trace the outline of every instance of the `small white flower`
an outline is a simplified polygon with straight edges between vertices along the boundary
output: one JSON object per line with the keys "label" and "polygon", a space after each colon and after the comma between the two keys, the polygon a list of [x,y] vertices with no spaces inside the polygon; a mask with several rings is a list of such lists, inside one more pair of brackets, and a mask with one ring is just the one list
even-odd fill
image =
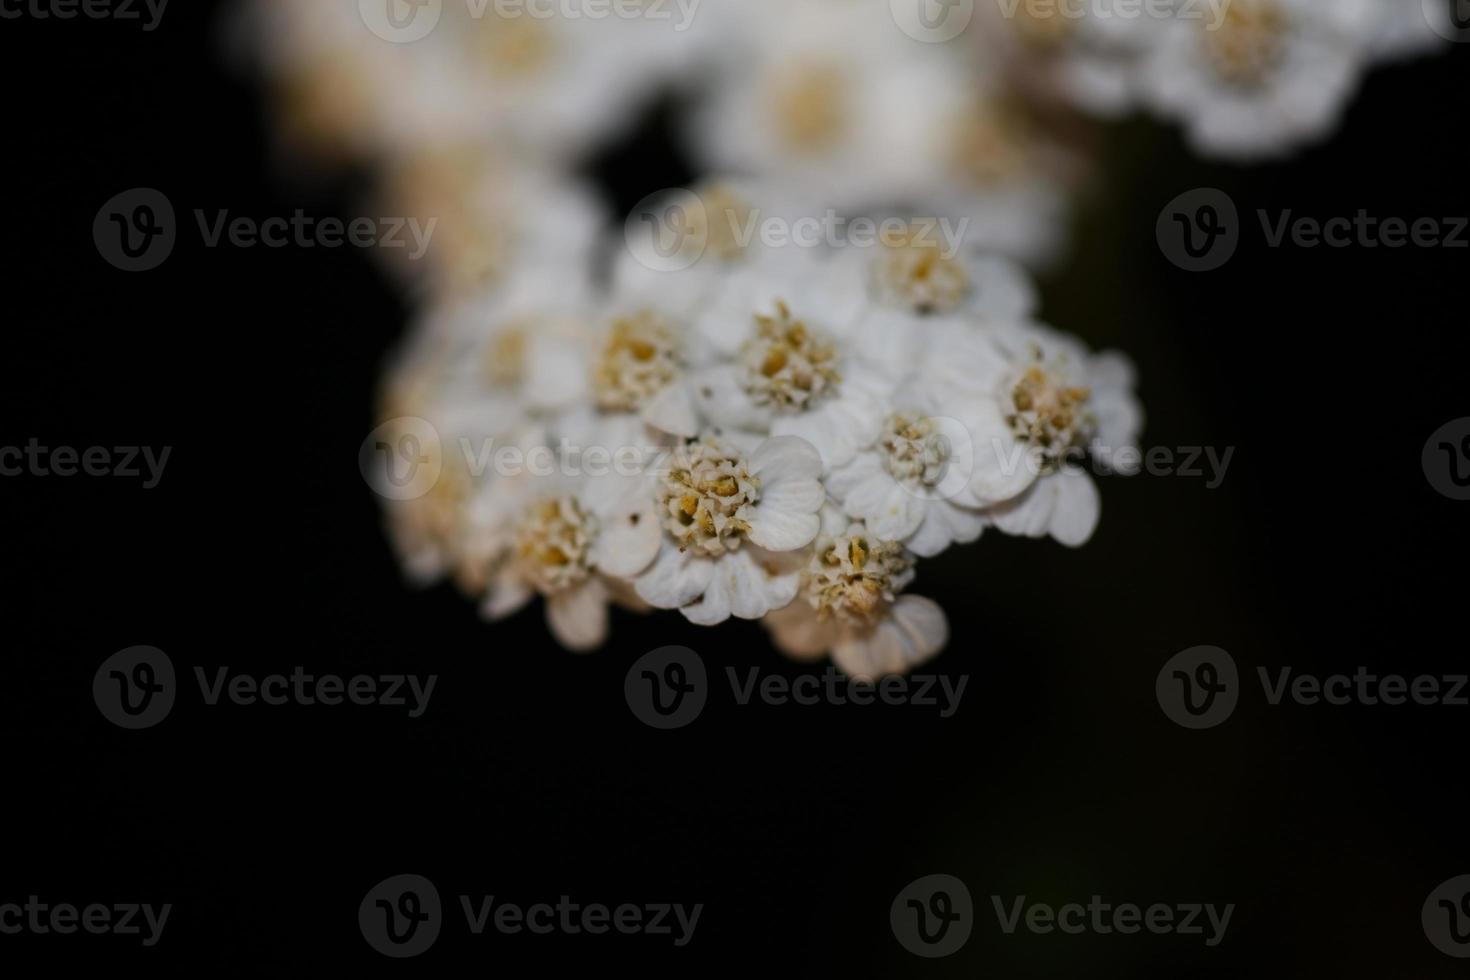
{"label": "small white flower", "polygon": [[395,82],[382,93],[389,141],[396,146],[452,146],[492,139],[515,151],[565,161],[625,126],[691,49],[692,35],[614,17],[599,19],[530,13],[530,9],[502,11],[495,3],[484,7],[482,16],[470,13],[470,5],[445,3],[441,22],[429,36],[413,44],[384,45],[385,70]]}
{"label": "small white flower", "polygon": [[483,609],[488,618],[500,619],[517,611],[538,594],[545,598],[547,622],[555,637],[569,649],[581,651],[599,647],[607,637],[609,601],[639,606],[624,581],[642,572],[653,560],[659,549],[659,523],[642,481],[608,477],[581,481],[553,490],[561,480],[553,480],[519,514],[513,526],[513,550],[490,583]]}
{"label": "small white flower", "polygon": [[826,527],[801,575],[800,596],[788,606],[767,615],[764,621],[778,647],[793,657],[806,660],[830,653],[837,666],[852,677],[870,679],[905,673],[936,655],[948,643],[948,624],[942,609],[928,598],[901,594],[914,577],[913,561],[898,544],[878,538],[861,523],[847,523],[829,513],[824,520]]}
{"label": "small white flower", "polygon": [[742,270],[729,276],[709,308],[694,323],[721,362],[696,374],[693,389],[702,415],[716,425],[743,431],[800,437],[818,450],[826,467],[842,466],[875,437],[886,412],[887,395],[896,384],[905,365],[875,365],[864,354],[866,292],[851,263],[819,260],[802,253],[792,255],[780,273],[768,269]]}
{"label": "small white flower", "polygon": [[[494,289],[512,291],[521,280],[541,281],[551,269],[566,277],[568,270],[591,270],[606,216],[588,188],[487,151],[456,148],[450,151],[418,151],[390,166],[378,194],[384,213],[409,217],[417,224],[400,234],[405,246],[378,249],[410,286],[427,293],[429,303],[450,301]],[[411,240],[411,232],[425,241]]]}
{"label": "small white flower", "polygon": [[980,0],[980,14],[990,17],[981,35],[998,57],[1019,65],[1022,83],[1036,87],[1042,96],[1060,97],[1095,114],[1116,117],[1133,108],[1138,100],[1140,65],[1167,20],[1131,6],[1128,10],[1102,3],[1067,3],[1056,0]]}
{"label": "small white flower", "polygon": [[[862,520],[880,539],[901,543],[920,557],[936,556],[952,544],[975,542],[988,522],[969,481],[974,467],[974,447],[967,427],[959,419],[916,407],[900,407],[888,416],[878,439],[846,465],[831,473],[825,484],[849,516]],[[917,389],[899,404],[936,404]]]}
{"label": "small white flower", "polygon": [[821,459],[812,447],[799,439],[784,436],[768,439],[747,454],[734,439],[707,436],[677,448],[656,478],[653,490],[663,534],[659,554],[652,567],[634,581],[637,594],[655,608],[678,609],[693,623],[712,626],[732,616],[753,620],[792,601],[800,577],[790,558],[782,555],[808,545],[818,532],[825,493],[820,482]]}
{"label": "small white flower", "polygon": [[1078,340],[1038,325],[1022,324],[990,328],[983,337],[995,350],[987,365],[977,360],[968,361],[980,390],[985,394],[968,420],[977,453],[971,487],[999,531],[1038,538],[1048,535],[1073,548],[1086,542],[1094,531],[1100,512],[1100,499],[1091,477],[1079,468],[1088,451],[1112,453],[1135,446],[1142,424],[1142,411],[1133,393],[1133,368],[1126,358],[1114,352],[1093,355]]}
{"label": "small white flower", "polygon": [[1144,71],[1146,97],[1157,110],[1184,123],[1193,144],[1203,153],[1244,159],[1282,153],[1327,135],[1359,83],[1375,21],[1373,7],[1364,0],[1230,0],[1218,25],[1205,18],[1175,18],[1156,46]]}
{"label": "small white flower", "polygon": [[885,0],[803,0],[799,3],[739,0],[748,11],[726,61],[719,63],[705,103],[698,108],[692,129],[694,147],[708,168],[718,172],[747,173],[798,188],[811,207],[859,209],[896,201],[921,188],[931,155],[938,149],[932,137],[967,88],[967,69],[960,42],[943,46],[916,44],[895,26]]}
{"label": "small white flower", "polygon": [[894,240],[884,240],[876,250],[847,249],[848,255],[865,260],[870,293],[878,306],[918,315],[942,315],[986,321],[1012,321],[1033,316],[1039,303],[1036,288],[1025,272],[1013,261],[1000,255],[962,248],[953,254],[931,224],[914,224],[909,233]]}

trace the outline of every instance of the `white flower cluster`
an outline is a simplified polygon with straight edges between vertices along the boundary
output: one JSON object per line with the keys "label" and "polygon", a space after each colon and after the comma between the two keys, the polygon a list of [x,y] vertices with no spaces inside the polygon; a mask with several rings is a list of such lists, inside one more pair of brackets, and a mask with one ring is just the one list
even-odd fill
{"label": "white flower cluster", "polygon": [[993,22],[983,34],[998,57],[1020,63],[1036,89],[1103,116],[1116,116],[1141,107],[1183,125],[1193,146],[1202,154],[1245,160],[1286,153],[1331,133],[1364,74],[1373,64],[1429,51],[1455,35],[1448,3],[1436,6],[1437,0],[978,0]]}
{"label": "white flower cluster", "polygon": [[[866,677],[904,671],[934,655],[948,639],[945,616],[933,602],[907,593],[917,561],[979,538],[985,528],[1079,545],[1089,539],[1099,518],[1098,489],[1080,464],[1093,446],[1134,446],[1142,422],[1129,363],[1117,354],[1098,354],[1033,320],[1035,294],[1025,274],[1009,260],[968,251],[953,255],[911,226],[871,247],[706,249],[702,259],[674,272],[651,271],[626,249],[604,288],[574,259],[558,266],[561,274],[509,291],[493,286],[440,311],[419,327],[412,350],[391,373],[383,414],[390,427],[431,425],[438,478],[422,495],[389,503],[390,525],[406,564],[426,580],[449,573],[494,619],[542,596],[553,633],[573,650],[595,647],[606,637],[609,604],[680,611],[690,622],[714,626],[732,617],[765,621],[778,645],[798,657],[830,653],[845,671]],[[734,190],[722,186],[703,195],[726,208],[744,207]]]}
{"label": "white flower cluster", "polygon": [[[274,91],[287,142],[328,162],[366,162],[386,212],[434,222],[428,255],[396,266],[423,313],[385,382],[379,447],[433,474],[415,493],[385,493],[392,538],[406,568],[420,581],[449,576],[497,619],[541,596],[553,634],[570,649],[591,649],[606,639],[609,605],[678,610],[694,624],[762,619],[779,647],[796,657],[828,655],[854,676],[902,672],[938,652],[948,636],[937,605],[908,592],[918,562],[993,531],[1082,545],[1099,521],[1099,493],[1081,463],[1104,448],[1112,460],[1135,444],[1142,422],[1129,363],[1036,322],[1037,296],[1022,266],[1046,262],[1062,240],[1069,198],[1085,171],[1073,106],[1110,113],[1147,105],[1183,122],[1200,148],[1237,157],[1290,148],[1325,131],[1370,61],[1420,48],[1435,34],[1410,24],[1419,0],[535,0],[249,0],[249,37]],[[707,173],[732,175],[652,204],[653,251],[632,247],[634,222],[620,235],[579,171],[667,92],[689,157]],[[771,219],[792,227],[819,216],[845,234],[803,244],[760,234]],[[958,31],[931,18],[964,12]],[[879,230],[860,242],[855,221]]]}

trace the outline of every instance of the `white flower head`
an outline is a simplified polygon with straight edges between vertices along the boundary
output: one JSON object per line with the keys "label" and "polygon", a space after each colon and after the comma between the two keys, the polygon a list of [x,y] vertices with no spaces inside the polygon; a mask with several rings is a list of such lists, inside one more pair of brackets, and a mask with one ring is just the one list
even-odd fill
{"label": "white flower head", "polygon": [[663,533],[659,555],[651,568],[634,581],[638,595],[657,608],[679,609],[692,622],[711,626],[732,616],[753,620],[792,601],[799,579],[789,554],[813,541],[820,527],[819,511],[824,501],[820,457],[810,445],[791,437],[773,437],[747,451],[748,441],[708,435],[676,448],[654,479],[653,494]]}
{"label": "white flower head", "polygon": [[797,658],[808,659],[830,653],[837,666],[850,676],[869,680],[906,672],[937,654],[948,642],[948,623],[939,605],[921,597],[901,594],[914,578],[913,561],[900,545],[877,537],[860,522],[850,523],[828,512],[823,530],[801,575],[800,594],[795,602],[766,616],[764,622],[780,649]]}
{"label": "white flower head", "polygon": [[817,448],[826,467],[842,466],[875,437],[884,417],[886,397],[901,376],[902,365],[875,365],[864,354],[865,314],[869,304],[860,272],[850,263],[815,257],[809,250],[791,255],[780,269],[741,270],[727,277],[709,308],[696,320],[695,327],[717,356],[717,363],[696,375],[693,390],[702,415],[718,426],[756,433],[797,436]]}
{"label": "white flower head", "polygon": [[660,535],[656,515],[641,480],[608,477],[579,480],[551,479],[522,501],[510,525],[513,542],[509,553],[490,583],[484,606],[485,615],[496,620],[519,610],[537,594],[545,600],[548,625],[559,641],[571,650],[588,650],[601,645],[607,636],[609,601],[643,609],[625,581],[646,569],[658,552]]}
{"label": "white flower head", "polygon": [[1138,100],[1141,65],[1167,20],[1152,12],[1163,6],[1155,3],[1145,9],[1125,3],[1069,3],[1064,0],[979,0],[980,14],[987,18],[981,37],[998,57],[1019,66],[1022,82],[1037,88],[1042,96],[1063,99],[1093,113],[1114,118],[1133,108]]}
{"label": "white flower head", "polygon": [[975,443],[976,460],[971,489],[999,531],[1036,537],[1049,535],[1074,548],[1089,540],[1100,514],[1100,502],[1094,480],[1079,467],[1090,451],[1114,452],[1135,447],[1142,423],[1142,411],[1133,393],[1133,366],[1118,353],[1091,354],[1078,340],[1037,324],[1021,324],[989,328],[983,339],[994,349],[989,361],[969,361],[978,390],[984,394],[969,422]]}
{"label": "white flower head", "polygon": [[1372,5],[1364,0],[1230,0],[1217,23],[1207,18],[1175,18],[1154,48],[1144,75],[1145,95],[1154,109],[1185,124],[1191,142],[1203,153],[1242,159],[1280,154],[1327,135],[1356,88],[1367,59],[1366,50],[1376,23]]}
{"label": "white flower head", "polygon": [[775,179],[800,190],[812,207],[863,208],[898,200],[920,189],[934,149],[933,133],[966,91],[966,65],[958,46],[918,44],[896,27],[885,0],[803,0],[797,2],[741,1],[749,10],[742,22],[746,36],[731,47],[736,54],[718,66],[691,128],[695,150],[709,169]]}
{"label": "white flower head", "polygon": [[523,280],[540,281],[556,274],[564,279],[563,288],[574,293],[586,290],[581,284],[568,288],[567,283],[586,279],[592,268],[606,216],[588,188],[572,180],[552,176],[494,152],[468,146],[417,151],[390,164],[377,195],[385,213],[406,216],[412,223],[408,228],[417,239],[399,247],[380,249],[397,273],[435,304],[492,290],[512,290]]}

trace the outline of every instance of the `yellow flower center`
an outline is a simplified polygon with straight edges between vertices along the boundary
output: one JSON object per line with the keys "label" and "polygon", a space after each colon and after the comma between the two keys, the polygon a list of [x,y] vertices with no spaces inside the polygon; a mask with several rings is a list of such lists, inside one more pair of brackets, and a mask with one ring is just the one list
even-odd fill
{"label": "yellow flower center", "polygon": [[848,125],[849,108],[846,104],[846,82],[840,70],[825,64],[807,64],[790,67],[777,77],[771,93],[771,104],[779,138],[790,151],[805,154],[817,154],[831,149],[839,142]]}
{"label": "yellow flower center", "polygon": [[822,622],[834,617],[847,624],[862,627],[871,627],[881,620],[896,597],[912,578],[913,561],[898,543],[880,541],[869,536],[862,524],[853,524],[844,535],[822,539],[804,577],[807,599]]}
{"label": "yellow flower center", "polygon": [[544,595],[553,595],[584,582],[591,573],[588,554],[597,530],[596,520],[571,496],[537,502],[529,508],[517,531],[515,553],[518,570]]}
{"label": "yellow flower center", "polygon": [[1220,24],[1213,30],[1205,27],[1204,48],[1206,60],[1219,78],[1228,84],[1243,87],[1254,87],[1263,84],[1284,56],[1287,35],[1290,25],[1288,17],[1278,0],[1229,0]]}
{"label": "yellow flower center", "polygon": [[614,321],[607,342],[593,371],[593,389],[599,407],[606,411],[636,411],[677,377],[679,370],[677,335],[658,314],[646,310]]}
{"label": "yellow flower center", "polygon": [[683,550],[694,549],[705,556],[714,557],[739,548],[743,536],[749,532],[754,503],[759,499],[759,480],[750,474],[743,458],[710,437],[678,447],[671,456],[668,472],[660,478],[658,496],[665,527]]}
{"label": "yellow flower center", "polygon": [[755,315],[756,335],[742,347],[740,356],[744,371],[744,388],[756,404],[788,412],[804,411],[834,393],[841,379],[836,367],[837,352],[835,344],[794,316],[785,301],[777,300],[775,315]]}

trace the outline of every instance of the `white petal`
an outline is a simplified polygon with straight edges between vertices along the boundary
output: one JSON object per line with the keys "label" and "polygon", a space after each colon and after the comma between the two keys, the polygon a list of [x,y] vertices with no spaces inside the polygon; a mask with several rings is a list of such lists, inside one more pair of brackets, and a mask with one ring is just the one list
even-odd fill
{"label": "white petal", "polygon": [[705,590],[713,571],[713,562],[680,550],[665,538],[652,566],[634,581],[637,594],[655,608],[668,609],[679,608],[698,598]]}
{"label": "white petal", "polygon": [[507,572],[501,572],[492,583],[481,606],[481,612],[488,619],[496,621],[509,617],[525,606],[535,595],[535,591],[519,577]]}
{"label": "white petal", "polygon": [[821,458],[814,446],[808,441],[792,436],[777,436],[768,439],[754,452],[749,460],[749,470],[761,478],[764,485],[784,479],[809,480],[820,478],[822,471]]}
{"label": "white petal", "polygon": [[1035,482],[1029,490],[1019,496],[988,508],[986,512],[999,530],[1007,534],[1035,538],[1045,537],[1049,530],[1055,505],[1055,491],[1052,479],[1048,478]]}
{"label": "white petal", "polygon": [[1101,504],[1099,492],[1092,478],[1084,472],[1062,471],[1046,481],[1056,485],[1056,501],[1049,528],[1052,537],[1067,547],[1080,547],[1090,539],[1099,521]]}
{"label": "white petal", "polygon": [[830,650],[836,637],[836,629],[829,623],[824,623],[818,619],[814,610],[806,602],[793,602],[784,608],[768,613],[762,622],[771,634],[773,642],[783,652],[794,659],[809,660],[820,658]]}
{"label": "white petal", "polygon": [[691,437],[697,434],[700,426],[693,398],[687,383],[683,378],[665,387],[644,406],[641,416],[646,423],[664,432],[684,437]]}
{"label": "white petal", "polygon": [[607,575],[623,578],[632,578],[646,569],[659,553],[662,535],[653,501],[649,500],[640,507],[617,514],[604,515],[598,535],[589,555],[592,564]]}
{"label": "white petal", "polygon": [[911,537],[906,538],[903,543],[919,557],[932,557],[938,555],[954,543],[969,543],[978,539],[989,521],[984,513],[963,508],[941,501],[933,501],[925,507],[920,525]]}
{"label": "white petal", "polygon": [[587,651],[601,645],[606,638],[608,630],[607,592],[601,581],[594,577],[578,586],[550,598],[546,605],[547,622],[552,632],[563,646],[575,651]]}
{"label": "white petal", "polygon": [[744,548],[739,551],[726,554],[712,563],[714,569],[701,601],[683,607],[682,611],[690,621],[700,625],[715,625],[732,615],[745,619],[758,619],[772,610],[784,607],[794,599],[799,586],[799,572],[794,569],[786,571],[776,568],[767,568],[763,553],[753,548]]}

